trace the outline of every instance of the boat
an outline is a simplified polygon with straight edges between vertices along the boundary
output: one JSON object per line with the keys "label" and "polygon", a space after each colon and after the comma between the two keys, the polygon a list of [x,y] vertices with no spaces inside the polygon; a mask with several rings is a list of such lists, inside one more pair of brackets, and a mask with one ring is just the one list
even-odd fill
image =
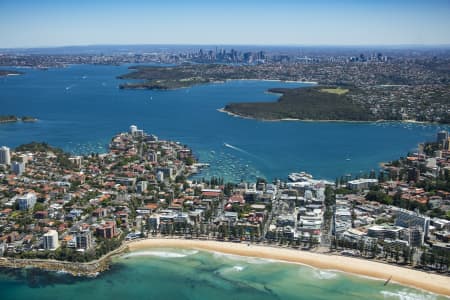
{"label": "boat", "polygon": [[311,180],[313,177],[312,175],[305,172],[302,172],[298,173],[291,173],[288,175],[288,179],[293,182],[302,182]]}
{"label": "boat", "polygon": [[206,163],[197,163],[193,164],[194,167],[201,168],[205,168],[210,166],[210,164]]}

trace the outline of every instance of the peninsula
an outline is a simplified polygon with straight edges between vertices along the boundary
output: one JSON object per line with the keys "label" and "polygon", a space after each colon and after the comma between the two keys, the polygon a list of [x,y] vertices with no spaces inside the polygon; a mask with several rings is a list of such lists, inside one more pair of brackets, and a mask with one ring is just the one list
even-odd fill
{"label": "peninsula", "polygon": [[24,122],[34,122],[38,119],[30,116],[24,116],[20,117],[13,115],[0,115],[0,124],[5,123],[12,123],[21,121]]}
{"label": "peninsula", "polygon": [[281,120],[285,119],[296,120],[325,120],[330,121],[334,120],[357,121],[373,121],[382,117],[374,114],[368,108],[353,100],[351,96],[357,95],[360,91],[355,88],[342,88],[317,86],[317,87],[286,89],[270,89],[269,92],[283,95],[275,102],[260,102],[238,103],[231,103],[225,106],[221,111],[243,117],[264,120]]}
{"label": "peninsula", "polygon": [[256,79],[259,80],[282,80],[286,81],[291,80],[300,81],[301,79],[296,75],[287,73],[283,70],[274,68],[267,69],[261,66],[249,65],[210,64],[209,64],[181,64],[181,65],[165,67],[157,66],[138,66],[130,67],[133,72],[117,77],[120,79],[125,79],[142,80],[142,82],[128,82],[118,86],[123,89],[142,89],[165,90],[188,87],[195,85],[216,82],[222,82],[228,80]]}
{"label": "peninsula", "polygon": [[223,110],[240,116],[271,120],[287,119],[316,120],[370,121],[380,120],[450,123],[450,115],[447,109],[450,92],[448,83],[450,79],[448,71],[439,69],[433,64],[423,62],[414,64],[405,71],[401,60],[395,61],[374,58],[374,60],[330,62],[311,62],[249,64],[189,64],[185,63],[171,66],[137,66],[129,67],[133,72],[117,77],[124,80],[133,80],[119,85],[123,89],[136,89],[167,90],[188,87],[195,85],[230,80],[242,80],[246,79],[303,82],[314,82],[324,86],[302,91],[298,89],[276,89],[270,91],[282,93],[282,98],[276,103],[253,103],[255,99],[250,103],[230,104]]}
{"label": "peninsula", "polygon": [[6,70],[0,69],[0,77],[5,76],[12,76],[21,75],[25,73],[19,71],[13,70]]}

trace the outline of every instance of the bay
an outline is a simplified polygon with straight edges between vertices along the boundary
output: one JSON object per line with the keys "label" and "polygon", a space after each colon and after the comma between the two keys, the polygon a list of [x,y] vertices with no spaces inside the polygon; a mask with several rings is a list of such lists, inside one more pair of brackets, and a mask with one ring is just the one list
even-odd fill
{"label": "bay", "polygon": [[436,132],[447,127],[431,124],[410,124],[394,122],[371,123],[321,122],[296,122],[292,121],[268,122],[238,118],[216,111],[228,103],[246,101],[275,101],[279,96],[265,92],[270,88],[308,86],[304,84],[268,81],[230,81],[223,83],[216,83],[169,91],[122,90],[117,87],[122,81],[115,77],[127,72],[128,65],[116,66],[75,65],[64,68],[52,68],[45,71],[25,68],[25,75],[0,78],[0,114],[30,115],[40,119],[35,123],[23,123],[5,124],[0,125],[0,144],[12,147],[32,141],[44,141],[74,153],[104,152],[111,137],[116,133],[126,131],[131,123],[164,139],[177,140],[191,147],[202,162],[210,163],[211,167],[203,172],[200,177],[219,176],[231,181],[253,180],[259,177],[285,179],[290,172],[307,171],[317,177],[333,180],[337,177],[348,174],[359,175],[378,169],[380,162],[396,159],[415,149],[419,142],[435,139]]}

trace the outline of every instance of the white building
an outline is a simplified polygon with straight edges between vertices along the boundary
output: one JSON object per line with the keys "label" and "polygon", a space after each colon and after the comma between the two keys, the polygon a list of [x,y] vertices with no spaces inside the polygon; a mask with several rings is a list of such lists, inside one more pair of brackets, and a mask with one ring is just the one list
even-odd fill
{"label": "white building", "polygon": [[0,149],[0,164],[10,165],[11,163],[10,148],[6,147],[7,146],[2,146]]}
{"label": "white building", "polygon": [[159,182],[163,182],[164,180],[164,173],[162,171],[158,171],[156,174],[157,181]]}
{"label": "white building", "polygon": [[55,230],[49,230],[43,237],[43,245],[44,249],[49,250],[56,250],[59,246],[58,236],[58,232]]}
{"label": "white building", "polygon": [[28,193],[24,195],[17,198],[18,203],[19,207],[19,210],[25,211],[33,208],[36,202],[36,195],[33,193]]}
{"label": "white building", "polygon": [[422,231],[425,238],[428,237],[429,230],[430,224],[430,218],[426,216],[419,214],[415,212],[395,207],[393,209],[396,215],[395,224],[396,226],[400,226],[406,228],[414,228],[419,227]]}
{"label": "white building", "polygon": [[144,135],[144,131],[141,129],[137,129],[139,128],[135,125],[131,125],[129,130],[130,134],[134,137],[143,137]]}
{"label": "white building", "polygon": [[376,179],[355,179],[357,180],[352,180],[347,183],[347,188],[351,189],[352,190],[362,190],[370,188],[370,187],[375,185],[378,184],[378,180]]}
{"label": "white building", "polygon": [[132,135],[136,134],[135,133],[138,129],[136,125],[131,125],[129,129],[129,133]]}

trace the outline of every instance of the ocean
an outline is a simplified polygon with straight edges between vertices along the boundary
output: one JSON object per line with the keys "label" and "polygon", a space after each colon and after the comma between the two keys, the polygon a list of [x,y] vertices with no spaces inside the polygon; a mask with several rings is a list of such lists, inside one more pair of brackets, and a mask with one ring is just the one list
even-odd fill
{"label": "ocean", "polygon": [[52,68],[47,70],[23,69],[25,75],[0,78],[0,114],[30,115],[40,119],[35,123],[0,124],[0,144],[12,147],[32,141],[44,141],[74,153],[105,152],[112,135],[125,131],[133,124],[164,139],[176,140],[191,147],[202,162],[210,163],[211,167],[197,177],[221,176],[230,181],[254,180],[258,177],[286,179],[290,172],[307,171],[316,177],[332,180],[343,175],[362,175],[379,168],[379,163],[395,159],[415,150],[418,143],[435,139],[437,131],[449,128],[444,126],[391,122],[373,123],[319,122],[297,122],[293,121],[267,122],[238,118],[216,111],[228,103],[246,101],[276,101],[277,95],[267,93],[268,88],[306,86],[307,84],[266,81],[231,81],[224,83],[216,83],[169,91],[122,90],[117,87],[122,81],[115,77],[127,72],[127,65],[115,66],[74,65],[66,68]]}
{"label": "ocean", "polygon": [[326,299],[348,300],[357,299],[428,299],[447,299],[444,297],[391,283],[384,287],[384,281],[354,276],[331,270],[321,270],[301,265],[284,263],[257,258],[251,258],[222,254],[179,249],[150,249],[152,250],[134,252],[115,259],[112,269],[96,278],[77,278],[64,274],[31,270],[8,271],[0,273],[0,286],[2,300],[17,299],[92,299],[98,300],[107,299],[174,299],[178,300],[191,299],[244,299],[248,300],[281,299],[311,300]]}

